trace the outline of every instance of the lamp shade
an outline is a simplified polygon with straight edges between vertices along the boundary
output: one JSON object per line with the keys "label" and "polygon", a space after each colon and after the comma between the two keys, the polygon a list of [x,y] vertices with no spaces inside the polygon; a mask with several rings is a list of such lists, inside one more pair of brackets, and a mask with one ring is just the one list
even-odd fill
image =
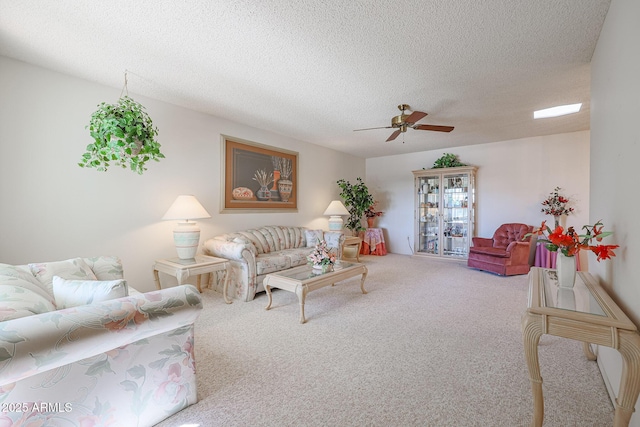
{"label": "lamp shade", "polygon": [[200,236],[200,231],[195,222],[189,222],[189,220],[203,218],[210,218],[211,216],[193,195],[179,195],[164,215],[162,220],[181,220],[174,230],[174,241],[179,259],[194,259],[197,252]]}
{"label": "lamp shade", "polygon": [[164,220],[186,220],[204,218],[210,218],[211,216],[193,195],[179,195],[162,218]]}
{"label": "lamp shade", "polygon": [[341,216],[344,215],[350,215],[349,211],[346,208],[341,201],[337,200],[333,200],[330,204],[326,210],[325,209],[324,215],[330,215],[329,224],[329,230],[333,231],[337,231],[342,229],[344,221]]}
{"label": "lamp shade", "polygon": [[346,208],[342,202],[338,200],[333,200],[327,208],[324,213],[324,215],[333,216],[350,215],[349,211]]}

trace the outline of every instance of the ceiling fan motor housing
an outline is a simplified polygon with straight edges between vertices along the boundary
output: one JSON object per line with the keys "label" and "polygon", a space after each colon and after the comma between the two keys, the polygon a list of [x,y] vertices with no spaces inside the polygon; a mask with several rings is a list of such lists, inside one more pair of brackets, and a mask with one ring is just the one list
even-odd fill
{"label": "ceiling fan motor housing", "polygon": [[406,118],[410,116],[404,112],[410,108],[408,104],[401,104],[397,107],[402,113],[399,115],[392,118],[391,123],[392,128],[400,128],[402,132],[406,132],[407,128]]}

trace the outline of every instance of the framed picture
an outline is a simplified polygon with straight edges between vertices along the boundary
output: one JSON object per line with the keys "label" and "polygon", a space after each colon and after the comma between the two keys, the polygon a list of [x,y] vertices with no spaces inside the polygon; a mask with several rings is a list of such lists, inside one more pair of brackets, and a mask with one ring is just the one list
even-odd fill
{"label": "framed picture", "polygon": [[222,135],[222,151],[223,195],[222,212],[229,211],[246,211],[250,212],[263,211],[297,211],[297,192],[298,184],[297,175],[298,153],[252,142],[228,136]]}

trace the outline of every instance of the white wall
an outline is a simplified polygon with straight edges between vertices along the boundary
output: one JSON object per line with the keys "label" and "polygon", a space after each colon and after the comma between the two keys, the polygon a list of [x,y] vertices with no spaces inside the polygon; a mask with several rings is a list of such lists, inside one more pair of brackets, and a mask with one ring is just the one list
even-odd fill
{"label": "white wall", "polygon": [[[0,56],[0,262],[12,264],[60,260],[73,257],[112,254],[122,258],[126,277],[131,285],[142,291],[155,289],[151,269],[155,258],[176,257],[172,239],[173,222],[160,219],[178,194],[194,194],[213,217],[199,221],[203,239],[220,233],[269,224],[292,225],[327,228],[327,218],[322,215],[331,200],[339,198],[338,178],[352,180],[365,174],[365,160],[321,147],[147,98],[135,94],[135,75],[129,78],[130,95],[143,104],[159,129],[159,141],[166,159],[151,165],[143,177],[125,169],[114,169],[104,173],[76,166],[90,138],[86,127],[92,113],[100,102],[116,103],[122,89],[107,87],[33,66]],[[299,152],[298,213],[220,214],[220,175],[221,133]]]}
{"label": "white wall", "polygon": [[377,226],[386,229],[385,238],[389,252],[410,254],[410,246],[407,240],[408,235],[412,249],[414,237],[414,190],[412,170],[431,168],[434,162],[446,152],[456,154],[463,163],[478,166],[477,179],[476,236],[490,237],[502,223],[519,222],[537,226],[546,218],[553,226],[553,218],[541,213],[541,203],[556,186],[562,187],[562,193],[575,201],[576,212],[566,219],[566,225],[581,226],[588,223],[589,189],[589,130],[571,133],[506,141],[479,145],[368,159],[366,163],[367,171],[366,181],[385,214],[378,219]]}
{"label": "white wall", "polygon": [[[640,3],[635,0],[612,0],[592,61],[591,125],[592,129],[591,153],[591,182],[590,215],[593,220],[602,218],[607,229],[614,231],[614,236],[603,243],[620,245],[615,258],[601,263],[591,262],[591,271],[599,277],[601,283],[606,287],[636,325],[640,325],[640,286],[637,264],[640,259],[640,223],[638,219],[638,160],[640,156],[640,128],[637,121],[640,116],[640,57],[638,53]],[[621,368],[621,358],[615,350],[601,347],[599,351],[599,363],[605,377],[617,395]],[[639,402],[630,425],[640,427]]]}

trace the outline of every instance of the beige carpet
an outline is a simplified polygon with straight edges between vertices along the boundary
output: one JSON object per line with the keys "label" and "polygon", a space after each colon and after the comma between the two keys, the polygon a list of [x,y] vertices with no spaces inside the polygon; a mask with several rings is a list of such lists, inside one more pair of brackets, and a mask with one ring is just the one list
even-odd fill
{"label": "beige carpet", "polygon": [[[197,426],[528,426],[532,416],[532,398],[523,353],[520,318],[527,301],[527,276],[504,277],[469,269],[463,263],[390,254],[384,257],[362,257],[370,272],[364,287],[370,292],[363,296],[356,278],[310,293],[305,306],[307,324],[298,324],[298,303],[294,294],[275,290],[273,308],[265,312],[266,298],[264,292],[251,302],[225,305],[221,295],[208,289],[203,295],[205,307],[196,327],[196,349],[199,402],[158,425],[164,427]],[[596,363],[587,361],[578,342],[543,335],[539,350],[545,400],[545,426],[612,426],[613,409]]]}

